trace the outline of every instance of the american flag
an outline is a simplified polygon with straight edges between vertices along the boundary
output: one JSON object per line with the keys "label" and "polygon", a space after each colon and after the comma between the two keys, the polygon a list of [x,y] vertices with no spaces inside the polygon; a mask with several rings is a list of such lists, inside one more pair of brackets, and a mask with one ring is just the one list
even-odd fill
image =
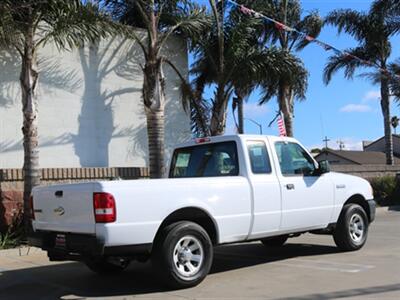
{"label": "american flag", "polygon": [[287,135],[284,119],[282,113],[281,113],[278,118],[277,124],[278,122],[279,135],[282,136],[287,136]]}

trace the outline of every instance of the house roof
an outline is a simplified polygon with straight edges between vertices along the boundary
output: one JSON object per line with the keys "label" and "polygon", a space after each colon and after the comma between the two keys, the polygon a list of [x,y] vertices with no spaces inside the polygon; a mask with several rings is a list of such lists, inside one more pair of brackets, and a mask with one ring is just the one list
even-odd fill
{"label": "house roof", "polygon": [[[329,153],[350,161],[356,164],[362,165],[381,164],[386,164],[386,157],[385,153],[381,152],[371,151],[357,151],[339,150],[325,149],[315,157],[317,159],[321,157],[322,159],[324,154]],[[395,156],[394,161],[395,164],[400,164],[400,159]]]}
{"label": "house roof", "polygon": [[[366,149],[370,147],[372,145],[384,139],[384,136],[374,141],[363,141],[363,145],[364,149]],[[393,139],[398,138],[396,139],[400,139],[400,135],[396,134],[392,134]],[[364,144],[364,142],[366,142],[369,144]]]}

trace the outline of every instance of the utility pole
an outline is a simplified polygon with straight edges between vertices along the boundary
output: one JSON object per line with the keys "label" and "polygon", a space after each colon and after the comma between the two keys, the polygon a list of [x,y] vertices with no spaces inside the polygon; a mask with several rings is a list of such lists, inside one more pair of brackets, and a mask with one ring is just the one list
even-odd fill
{"label": "utility pole", "polygon": [[325,136],[325,140],[324,138],[323,141],[325,144],[325,149],[328,149],[328,142],[331,140],[327,138],[329,137]]}
{"label": "utility pole", "polygon": [[344,150],[345,149],[345,145],[343,141],[342,140],[338,140],[337,142],[339,146],[339,150]]}

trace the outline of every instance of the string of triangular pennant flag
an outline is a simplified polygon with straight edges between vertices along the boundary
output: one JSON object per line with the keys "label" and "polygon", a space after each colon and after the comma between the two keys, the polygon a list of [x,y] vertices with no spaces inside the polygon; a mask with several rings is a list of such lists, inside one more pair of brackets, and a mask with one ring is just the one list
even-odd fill
{"label": "string of triangular pennant flag", "polygon": [[326,51],[333,51],[337,55],[343,55],[343,56],[355,59],[368,66],[372,67],[376,67],[379,71],[387,76],[390,76],[394,78],[400,79],[400,75],[392,73],[387,69],[376,66],[373,62],[365,60],[349,53],[341,50],[318,39],[298,30],[280,22],[263,14],[246,7],[232,0],[227,0],[227,4],[235,7],[239,9],[243,14],[257,18],[259,18],[271,23],[274,23],[275,27],[279,30],[298,33],[297,34],[301,37],[307,41],[315,43],[320,46]]}

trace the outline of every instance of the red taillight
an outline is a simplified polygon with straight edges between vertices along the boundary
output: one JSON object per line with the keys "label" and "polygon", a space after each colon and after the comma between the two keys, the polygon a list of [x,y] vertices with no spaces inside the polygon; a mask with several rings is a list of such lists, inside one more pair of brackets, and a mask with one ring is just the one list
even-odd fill
{"label": "red taillight", "polygon": [[198,144],[203,143],[210,142],[211,139],[206,137],[204,138],[199,138],[195,139],[195,142]]}
{"label": "red taillight", "polygon": [[115,222],[116,220],[116,209],[114,196],[108,193],[94,193],[93,195],[93,199],[95,219],[96,223],[106,223]]}
{"label": "red taillight", "polygon": [[30,215],[32,220],[35,220],[34,208],[33,203],[33,196],[31,195],[29,199],[30,209]]}

